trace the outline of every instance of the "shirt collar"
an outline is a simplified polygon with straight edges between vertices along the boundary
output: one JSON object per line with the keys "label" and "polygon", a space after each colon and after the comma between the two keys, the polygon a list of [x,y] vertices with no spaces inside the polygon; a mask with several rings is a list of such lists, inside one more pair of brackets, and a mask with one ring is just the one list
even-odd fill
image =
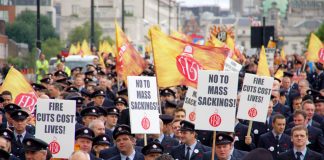
{"label": "shirt collar", "polygon": [[[197,143],[197,139],[194,144],[193,142],[193,144],[189,146],[191,150],[192,151],[193,151]],[[188,145],[185,146],[188,147]]]}
{"label": "shirt collar", "polygon": [[[277,135],[274,131],[273,129],[272,131],[272,135],[273,134],[275,138]],[[281,139],[282,133],[278,135],[280,140],[280,137]]]}
{"label": "shirt collar", "polygon": [[132,153],[133,154],[131,154],[128,156],[124,155],[121,153],[120,152],[121,160],[126,160],[127,156],[130,160],[134,160],[136,152],[135,151],[134,149]]}
{"label": "shirt collar", "polygon": [[161,134],[159,138],[158,139],[161,144],[162,142],[162,141],[164,138],[164,134]]}
{"label": "shirt collar", "polygon": [[[307,147],[305,147],[302,151],[298,151],[301,152],[303,157],[305,157],[307,149]],[[294,147],[293,150],[295,157],[296,155],[297,149]]]}
{"label": "shirt collar", "polygon": [[[22,138],[23,140],[26,134],[26,130],[21,134],[19,135],[22,135]],[[17,138],[18,133],[15,131],[14,132],[14,136]]]}

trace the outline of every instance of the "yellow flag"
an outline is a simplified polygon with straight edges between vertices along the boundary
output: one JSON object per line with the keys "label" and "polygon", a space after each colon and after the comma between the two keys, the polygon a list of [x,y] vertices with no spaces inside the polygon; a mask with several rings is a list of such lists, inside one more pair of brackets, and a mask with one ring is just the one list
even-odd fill
{"label": "yellow flag", "polygon": [[267,64],[267,59],[264,46],[262,46],[260,54],[259,63],[258,61],[257,75],[262,76],[269,76],[269,77],[271,76],[269,71],[268,62]]}
{"label": "yellow flag", "polygon": [[13,67],[11,67],[0,89],[1,93],[6,90],[11,92],[12,94],[13,102],[23,108],[25,108],[32,112],[34,111],[36,102],[37,102],[37,97],[32,87],[27,81],[23,75]]}
{"label": "yellow flag", "polygon": [[193,41],[191,39],[191,38],[184,34],[184,33],[176,31],[172,31],[171,35],[169,36],[179,39],[189,42]]}
{"label": "yellow flag", "polygon": [[269,40],[268,43],[267,48],[276,48],[276,42],[275,42],[271,40]]}
{"label": "yellow flag", "polygon": [[112,47],[109,43],[108,41],[104,41],[103,44],[103,52],[107,54],[112,53],[114,56],[114,51]]}
{"label": "yellow flag", "polygon": [[210,35],[210,38],[207,40],[205,45],[207,46],[218,47],[224,47],[224,43],[222,42],[217,38],[213,35]]}
{"label": "yellow flag", "polygon": [[116,35],[116,47],[118,51],[116,55],[116,70],[119,77],[121,77],[127,84],[127,76],[136,76],[140,75],[143,71],[145,67],[145,62],[144,60],[129,41],[126,35],[125,34],[116,22],[115,21]]}
{"label": "yellow flag", "polygon": [[99,42],[98,52],[101,53],[103,52],[103,42]]}
{"label": "yellow flag", "polygon": [[231,57],[232,59],[237,60],[237,57],[235,53],[235,42],[234,41],[229,34],[227,34],[226,39],[226,44],[228,48],[230,48],[232,54]]}
{"label": "yellow flag", "polygon": [[81,56],[93,55],[92,54],[90,48],[87,41],[85,40],[83,40],[81,47]]}
{"label": "yellow flag", "polygon": [[318,55],[320,49],[324,47],[320,39],[313,33],[311,33],[311,34],[308,47],[308,55],[307,53],[306,58],[308,61],[317,62],[319,60]]}
{"label": "yellow flag", "polygon": [[284,48],[282,48],[280,54],[281,59],[284,61],[286,61],[286,54],[285,56]]}
{"label": "yellow flag", "polygon": [[75,45],[71,44],[69,52],[69,55],[73,55],[78,53],[77,52]]}
{"label": "yellow flag", "polygon": [[282,69],[278,69],[274,76],[275,78],[282,79],[282,78],[284,74],[284,73]]}
{"label": "yellow flag", "polygon": [[81,52],[81,47],[80,42],[77,42],[76,49],[76,54],[80,54]]}

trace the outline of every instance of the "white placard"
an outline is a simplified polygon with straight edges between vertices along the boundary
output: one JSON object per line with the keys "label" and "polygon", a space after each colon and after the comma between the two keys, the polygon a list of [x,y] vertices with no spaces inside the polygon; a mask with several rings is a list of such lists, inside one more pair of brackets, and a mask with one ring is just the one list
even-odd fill
{"label": "white placard", "polygon": [[274,48],[267,48],[265,49],[268,65],[269,67],[273,67],[274,61],[274,56],[276,49]]}
{"label": "white placard", "polygon": [[160,134],[159,111],[159,107],[157,93],[156,77],[136,76],[127,76],[128,84],[128,95],[129,99],[130,119],[131,131],[135,134]]}
{"label": "white placard", "polygon": [[52,152],[53,158],[68,158],[74,150],[75,136],[75,127],[76,119],[75,115],[76,111],[76,105],[75,101],[71,100],[46,99],[45,99],[37,99],[37,113],[35,117],[36,119],[36,130],[35,137],[41,139],[49,144],[49,150]]}
{"label": "white placard", "polygon": [[229,57],[227,57],[225,61],[224,67],[224,71],[228,71],[239,72],[241,70],[242,66],[242,65],[233,60]]}
{"label": "white placard", "polygon": [[195,88],[189,87],[188,88],[184,102],[183,108],[185,109],[186,113],[186,120],[192,123],[195,123],[196,115],[196,110],[195,112],[197,101],[197,90]]}
{"label": "white placard", "polygon": [[264,123],[266,120],[268,108],[269,103],[274,79],[271,77],[259,76],[252,74],[250,74],[246,73],[244,79],[241,95],[240,100],[238,111],[237,118],[242,119],[255,121],[262,122]]}
{"label": "white placard", "polygon": [[196,119],[195,128],[199,130],[205,130],[220,131],[233,132],[235,124],[235,119],[237,95],[238,79],[238,72],[211,71],[205,70],[199,70],[198,75],[198,87],[197,94]]}

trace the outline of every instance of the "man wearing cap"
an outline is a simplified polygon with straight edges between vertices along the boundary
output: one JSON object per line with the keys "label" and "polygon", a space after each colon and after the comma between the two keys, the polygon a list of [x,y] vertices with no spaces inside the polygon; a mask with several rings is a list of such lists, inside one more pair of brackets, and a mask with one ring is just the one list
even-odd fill
{"label": "man wearing cap", "polygon": [[203,145],[199,142],[198,142],[196,138],[196,134],[195,129],[194,131],[195,125],[192,123],[184,120],[180,123],[181,129],[180,127],[181,135],[181,140],[183,144],[180,145],[176,147],[172,150],[170,155],[175,159],[188,160],[201,160],[203,157],[203,153],[211,150],[211,148]]}
{"label": "man wearing cap", "polygon": [[114,104],[115,102],[116,109],[117,107],[120,112],[127,108],[128,104],[126,99],[122,97],[118,97],[116,98]]}
{"label": "man wearing cap", "polygon": [[48,144],[45,142],[41,140],[36,138],[31,137],[23,140],[23,147],[25,151],[25,154],[26,160],[47,160],[47,154]]}
{"label": "man wearing cap", "polygon": [[280,100],[280,92],[278,91],[272,91],[271,99],[273,102],[273,110],[275,113],[279,113],[285,115],[283,116],[287,117],[291,114],[290,109],[289,107],[285,105],[280,103],[279,98]]}
{"label": "man wearing cap", "polygon": [[95,156],[96,155],[97,158],[99,158],[99,155],[100,151],[105,150],[103,149],[108,149],[111,144],[109,136],[105,134],[97,136],[93,139],[93,143],[92,152]]}
{"label": "man wearing cap", "polygon": [[276,114],[273,118],[273,120],[272,124],[273,130],[266,133],[260,136],[258,143],[258,147],[266,149],[270,151],[274,159],[277,159],[279,154],[283,152],[286,152],[292,146],[291,141],[289,135],[286,135],[284,132],[286,124],[286,120],[284,116],[280,114]]}
{"label": "man wearing cap", "polygon": [[315,78],[315,82],[314,80],[313,87],[314,89],[320,91],[318,90],[324,89],[324,71],[323,73],[324,68],[323,64],[319,63],[321,62],[316,62],[315,65],[316,70],[316,74],[317,76]]}
{"label": "man wearing cap", "polygon": [[16,157],[21,159],[25,159],[24,155],[25,151],[24,151],[22,143],[25,139],[33,137],[31,134],[26,131],[27,121],[27,117],[28,119],[29,115],[26,111],[19,109],[20,110],[16,110],[11,113],[10,112],[10,117],[11,117],[13,121],[14,131],[14,137],[15,137],[12,142],[12,155],[13,153]]}
{"label": "man wearing cap", "polygon": [[36,92],[37,97],[41,97],[40,96],[45,94],[47,88],[44,86],[40,84],[34,83],[31,84],[31,85]]}
{"label": "man wearing cap", "polygon": [[[232,143],[235,140],[231,136],[225,133],[217,133],[216,136],[216,141],[215,145],[216,145],[215,149],[215,153],[214,158],[216,160],[238,160],[238,158],[231,156],[232,152],[231,154],[233,148]],[[203,160],[210,160],[212,156],[212,152],[210,151],[203,153]],[[240,158],[242,158],[241,156]]]}
{"label": "man wearing cap", "polygon": [[106,124],[105,127],[112,132],[113,132],[117,124],[119,115],[119,111],[118,108],[114,107],[110,107],[105,110],[107,111],[106,122],[105,120]]}
{"label": "man wearing cap", "polygon": [[81,128],[77,130],[76,129],[75,136],[75,145],[79,147],[80,149],[81,150],[85,152],[90,154],[90,159],[92,160],[96,160],[97,158],[92,154],[91,153],[92,145],[93,143],[94,133],[90,128],[84,127],[85,128]]}
{"label": "man wearing cap", "polygon": [[[175,139],[170,137],[163,134],[163,122],[160,118],[160,134],[149,134],[148,137],[149,137],[147,141],[149,142],[147,143],[154,142],[158,143],[162,145],[164,149],[164,153],[168,153],[167,154],[171,153],[171,152],[173,148],[174,147],[179,145],[179,141]],[[137,142],[136,146],[144,146],[144,139],[141,139]]]}
{"label": "man wearing cap", "polygon": [[[20,160],[13,155],[9,153],[11,153],[11,145],[12,147],[11,143],[14,138],[14,135],[12,131],[8,129],[1,129],[0,132],[0,149],[1,149],[8,153],[9,154],[9,158],[7,159],[12,160]],[[1,158],[1,153],[0,156]]]}
{"label": "man wearing cap", "polygon": [[310,125],[315,127],[320,128],[320,123],[321,123],[323,119],[322,117],[317,115],[316,113],[315,115],[315,105],[312,100],[307,100],[302,103],[302,110],[304,110],[305,111],[307,115],[308,125]]}
{"label": "man wearing cap", "polygon": [[162,145],[158,143],[153,141],[154,142],[150,142],[147,146],[143,147],[142,152],[143,156],[144,154],[144,159],[147,160],[155,160],[155,159],[163,154],[163,151],[164,149]]}
{"label": "man wearing cap", "polygon": [[49,97],[52,99],[56,99],[60,98],[61,93],[63,90],[63,86],[60,84],[56,82],[53,83],[47,86],[49,87],[47,88],[49,93]]}
{"label": "man wearing cap", "polygon": [[[88,127],[90,123],[94,120],[98,118],[98,109],[95,107],[87,107],[83,109],[80,113],[80,114],[82,118],[82,124],[81,126],[78,122],[76,125],[76,130],[82,128],[83,126]],[[80,125],[77,125],[78,124]]]}
{"label": "man wearing cap", "polygon": [[166,99],[165,104],[163,108],[164,114],[171,115],[169,116],[173,116],[176,109],[177,105],[175,101],[171,101],[167,100]]}
{"label": "man wearing cap", "polygon": [[313,151],[306,147],[306,146],[308,142],[308,131],[306,127],[301,125],[297,126],[295,126],[291,131],[291,140],[293,144],[293,147],[287,151],[279,155],[278,160],[295,160],[293,159],[300,160],[323,160],[324,158],[322,154]]}
{"label": "man wearing cap", "polygon": [[114,137],[116,144],[116,146],[120,152],[121,153],[111,158],[110,160],[144,160],[144,157],[142,153],[136,151],[134,147],[135,141],[134,135],[131,134],[131,130],[129,126],[127,125],[120,125],[116,127],[113,133],[113,137]]}
{"label": "man wearing cap", "polygon": [[105,99],[106,95],[106,94],[104,90],[99,88],[97,88],[92,94],[91,96],[92,100],[92,102],[88,103],[87,106],[102,106],[106,107],[113,106],[113,101],[106,98]]}
{"label": "man wearing cap", "polygon": [[320,116],[324,117],[324,96],[320,95],[316,95],[314,98],[315,108],[315,112]]}
{"label": "man wearing cap", "polygon": [[163,130],[162,130],[164,135],[169,136],[173,134],[172,125],[172,121],[174,120],[173,116],[168,115],[164,114],[163,114],[158,117],[162,120],[163,124]]}
{"label": "man wearing cap", "polygon": [[161,100],[161,104],[163,102],[164,104],[166,100],[173,101],[175,100],[176,96],[175,97],[175,92],[169,88],[166,88],[160,91]]}

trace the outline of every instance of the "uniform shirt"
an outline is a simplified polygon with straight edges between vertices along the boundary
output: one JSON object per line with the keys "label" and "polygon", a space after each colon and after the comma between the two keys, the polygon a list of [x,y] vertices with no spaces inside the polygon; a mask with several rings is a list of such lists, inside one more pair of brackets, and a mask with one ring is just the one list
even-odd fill
{"label": "uniform shirt", "polygon": [[132,153],[132,154],[128,156],[124,155],[121,153],[120,152],[121,160],[126,160],[127,156],[130,160],[134,160],[135,155],[136,153],[134,149]]}
{"label": "uniform shirt", "polygon": [[[272,130],[272,133],[276,139],[277,134],[273,131],[275,130]],[[282,135],[282,133],[277,136],[279,136],[279,140],[278,138],[279,141]]]}
{"label": "uniform shirt", "polygon": [[190,158],[194,150],[197,143],[197,139],[195,142],[195,143],[189,146],[187,145],[185,145],[185,156],[187,153],[187,147],[190,147],[190,152],[189,153],[190,157],[189,155]]}
{"label": "uniform shirt", "polygon": [[[26,130],[21,134],[20,134],[22,136],[20,139],[21,144],[26,134]],[[16,132],[15,130],[14,133],[15,138],[17,141],[18,143],[18,137],[16,136],[20,135],[17,133]]]}
{"label": "uniform shirt", "polygon": [[160,144],[161,144],[164,138],[164,134],[161,134],[159,138],[158,139]]}
{"label": "uniform shirt", "polygon": [[[300,156],[301,160],[303,160],[306,154],[307,148],[306,146],[304,149],[305,150],[299,151],[303,154]],[[293,148],[294,155],[297,160],[297,153],[296,155],[297,149],[295,148]]]}

